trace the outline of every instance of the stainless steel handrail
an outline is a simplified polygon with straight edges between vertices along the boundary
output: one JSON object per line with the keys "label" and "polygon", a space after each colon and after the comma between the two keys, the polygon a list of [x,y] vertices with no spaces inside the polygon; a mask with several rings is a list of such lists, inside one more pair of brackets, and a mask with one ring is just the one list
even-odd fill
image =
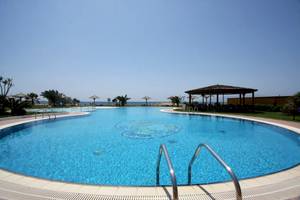
{"label": "stainless steel handrail", "polygon": [[158,158],[157,162],[156,173],[156,185],[159,185],[160,183],[160,163],[162,155],[162,153],[164,153],[167,163],[168,166],[171,179],[173,191],[173,200],[178,200],[178,191],[176,177],[174,169],[168,153],[166,146],[163,144],[161,144],[159,150]]}
{"label": "stainless steel handrail", "polygon": [[52,119],[56,119],[57,117],[58,116],[54,113],[47,113],[49,121],[51,118],[51,114],[55,117]]}
{"label": "stainless steel handrail", "polygon": [[36,120],[39,114],[40,114],[41,117],[44,118],[46,114],[46,118],[48,116],[49,121],[51,119],[51,115],[53,115],[54,118],[52,119],[56,119],[57,118],[57,114],[54,112],[48,112],[45,110],[42,111],[44,112],[34,112],[34,116]]}
{"label": "stainless steel handrail", "polygon": [[194,162],[199,155],[202,148],[203,147],[205,147],[213,156],[225,169],[229,174],[231,177],[235,187],[236,193],[236,199],[238,200],[242,200],[242,194],[240,185],[238,180],[235,174],[232,170],[225,162],[211,147],[206,144],[200,144],[197,148],[189,164],[188,169],[188,184],[191,184],[192,170],[192,166]]}
{"label": "stainless steel handrail", "polygon": [[53,118],[56,119],[56,114],[55,113],[48,113],[49,117],[49,120],[51,118],[51,114],[55,117]]}

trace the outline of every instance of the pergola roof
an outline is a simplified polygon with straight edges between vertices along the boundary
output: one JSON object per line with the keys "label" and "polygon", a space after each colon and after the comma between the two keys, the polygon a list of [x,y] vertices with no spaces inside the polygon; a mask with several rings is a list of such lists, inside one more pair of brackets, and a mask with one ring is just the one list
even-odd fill
{"label": "pergola roof", "polygon": [[257,91],[257,89],[241,87],[225,85],[221,85],[217,84],[218,85],[213,85],[201,88],[185,91],[185,93],[190,94],[206,95],[209,94],[213,95],[218,94],[243,94],[255,92]]}
{"label": "pergola roof", "polygon": [[99,97],[95,95],[94,95],[88,98],[92,99],[98,99]]}
{"label": "pergola roof", "polygon": [[24,93],[17,93],[19,94],[12,95],[11,98],[25,98],[27,95]]}

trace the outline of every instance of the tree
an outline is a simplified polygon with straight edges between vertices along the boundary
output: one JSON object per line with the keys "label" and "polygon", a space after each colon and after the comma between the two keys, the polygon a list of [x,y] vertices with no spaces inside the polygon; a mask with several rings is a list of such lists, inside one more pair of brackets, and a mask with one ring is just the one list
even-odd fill
{"label": "tree", "polygon": [[30,106],[30,103],[27,101],[22,101],[19,99],[11,98],[7,101],[9,102],[9,107],[11,111],[11,115],[25,115],[26,113],[26,112],[25,108]]}
{"label": "tree", "polygon": [[41,96],[42,96],[48,100],[48,104],[55,107],[58,106],[64,102],[62,101],[64,97],[65,96],[61,93],[60,93],[56,90],[47,90],[43,92],[42,91]]}
{"label": "tree", "polygon": [[80,100],[79,100],[75,98],[73,98],[72,103],[74,105],[79,105],[80,104]]}
{"label": "tree", "polygon": [[38,96],[38,94],[32,92],[26,95],[28,96],[26,98],[30,100],[31,100],[31,105],[33,106],[34,105],[36,100],[37,100]]}
{"label": "tree", "polygon": [[42,96],[48,100],[48,104],[55,107],[60,106],[64,106],[68,104],[73,104],[73,100],[72,98],[65,95],[66,94],[61,93],[56,90],[47,90],[43,92],[42,91],[41,96]]}
{"label": "tree", "polygon": [[99,99],[99,97],[95,95],[92,96],[88,98],[93,99],[93,105],[95,106],[96,105],[95,100],[98,99]]}
{"label": "tree", "polygon": [[295,120],[296,115],[300,112],[300,92],[296,93],[293,97],[292,95],[288,100],[287,104],[285,104],[282,111],[285,113],[289,114],[293,116],[293,120]]}
{"label": "tree", "polygon": [[73,99],[72,98],[67,96],[63,94],[62,94],[59,104],[62,106],[70,105],[73,104]]}
{"label": "tree", "polygon": [[131,100],[129,99],[131,98],[127,97],[127,93],[125,96],[117,96],[114,100],[113,98],[113,102],[119,102],[116,104],[122,106],[126,105],[128,100]]}
{"label": "tree", "polygon": [[117,97],[113,99],[112,102],[116,104],[116,106],[119,106],[118,100]]}
{"label": "tree", "polygon": [[6,79],[1,76],[0,77],[0,114],[5,112],[5,107],[8,103],[8,101],[7,96],[10,90],[13,85],[12,79],[10,78],[6,78]]}
{"label": "tree", "polygon": [[148,96],[144,96],[144,97],[141,98],[144,99],[146,101],[146,105],[148,105],[148,100],[152,98]]}
{"label": "tree", "polygon": [[13,85],[12,79],[10,78],[8,78],[4,79],[1,75],[0,77],[0,91],[1,89],[0,93],[1,91],[0,95],[6,97],[10,90]]}
{"label": "tree", "polygon": [[171,100],[172,104],[177,106],[178,107],[181,101],[181,97],[177,96],[172,96],[167,99]]}

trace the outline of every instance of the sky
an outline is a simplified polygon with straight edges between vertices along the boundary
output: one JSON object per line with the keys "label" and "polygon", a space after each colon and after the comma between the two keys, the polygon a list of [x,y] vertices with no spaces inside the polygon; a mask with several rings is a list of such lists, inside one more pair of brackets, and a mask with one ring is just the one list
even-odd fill
{"label": "sky", "polygon": [[214,84],[222,84],[258,88],[257,96],[278,95],[292,95],[300,90],[300,0],[253,0],[249,1],[233,0],[220,1],[208,0],[94,0],[28,0],[24,1],[0,0],[0,76],[13,78],[14,85],[10,94],[34,92],[40,94],[43,90],[54,89],[84,101],[91,95],[97,95],[103,100],[126,94],[134,100],[138,100],[147,95],[158,101],[173,95],[184,95],[184,91]]}

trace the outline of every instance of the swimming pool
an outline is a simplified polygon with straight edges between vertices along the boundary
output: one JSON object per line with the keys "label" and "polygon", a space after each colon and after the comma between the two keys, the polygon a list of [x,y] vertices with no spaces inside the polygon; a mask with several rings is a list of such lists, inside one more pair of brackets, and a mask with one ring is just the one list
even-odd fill
{"label": "swimming pool", "polygon": [[[0,167],[8,170],[27,175],[54,180],[88,184],[152,186],[156,183],[155,174],[158,149],[160,144],[166,144],[176,172],[178,184],[187,184],[187,167],[196,147],[201,143],[209,144],[232,168],[239,179],[259,176],[287,169],[300,163],[300,136],[285,129],[269,125],[249,121],[218,117],[171,114],[160,112],[160,108],[134,107],[136,108],[125,108],[98,110],[85,117],[69,118],[36,122],[17,126],[1,130],[0,149]],[[204,150],[194,165],[192,184],[219,182],[230,180],[230,178],[224,169]],[[170,185],[169,176],[166,163],[163,159],[161,163],[161,184]]]}

